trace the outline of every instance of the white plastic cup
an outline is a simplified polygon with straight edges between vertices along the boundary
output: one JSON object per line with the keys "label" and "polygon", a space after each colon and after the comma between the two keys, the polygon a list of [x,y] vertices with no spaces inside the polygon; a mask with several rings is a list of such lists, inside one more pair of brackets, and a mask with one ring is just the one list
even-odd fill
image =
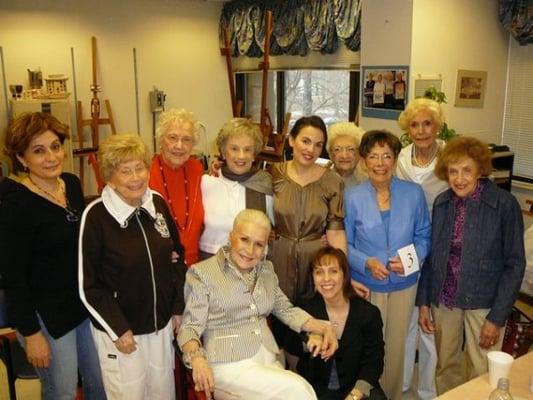
{"label": "white plastic cup", "polygon": [[512,364],[514,360],[512,356],[507,353],[500,351],[492,351],[487,354],[488,361],[489,379],[490,385],[494,388],[496,388],[498,383],[499,378],[507,378]]}

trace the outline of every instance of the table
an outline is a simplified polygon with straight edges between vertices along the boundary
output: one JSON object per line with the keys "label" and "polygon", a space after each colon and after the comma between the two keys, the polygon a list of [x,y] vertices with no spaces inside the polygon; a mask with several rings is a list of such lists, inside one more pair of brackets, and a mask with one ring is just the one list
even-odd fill
{"label": "table", "polygon": [[[530,378],[533,374],[533,352],[529,352],[515,360],[512,365],[509,377],[510,381],[510,391],[514,400],[533,399],[533,395],[529,390],[529,382]],[[438,397],[437,400],[487,400],[490,394],[493,389],[490,385],[488,379],[488,372],[451,390]]]}

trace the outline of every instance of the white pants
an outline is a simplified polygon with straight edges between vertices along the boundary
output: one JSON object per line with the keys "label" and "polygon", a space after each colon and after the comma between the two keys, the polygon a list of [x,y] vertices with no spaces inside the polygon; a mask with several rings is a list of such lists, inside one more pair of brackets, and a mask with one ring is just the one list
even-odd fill
{"label": "white pants", "polygon": [[284,368],[276,359],[276,355],[262,345],[256,355],[250,358],[236,362],[224,363],[212,363],[215,381],[215,399],[220,400],[233,400],[237,399],[248,400],[316,400],[316,396],[312,387],[304,378]]}
{"label": "white pants", "polygon": [[170,321],[165,328],[155,333],[134,336],[137,346],[137,350],[130,354],[126,354],[119,351],[106,333],[91,326],[94,339],[100,362],[104,387],[108,400],[175,400],[174,365],[174,349],[172,344],[173,336],[172,321]]}
{"label": "white pants", "polygon": [[419,308],[415,306],[411,319],[406,342],[404,364],[404,375],[403,392],[407,391],[411,385],[415,363],[415,356],[418,345],[418,382],[417,389],[418,395],[421,400],[434,400],[437,396],[435,381],[435,373],[437,362],[437,356],[434,335],[423,332],[418,324]]}

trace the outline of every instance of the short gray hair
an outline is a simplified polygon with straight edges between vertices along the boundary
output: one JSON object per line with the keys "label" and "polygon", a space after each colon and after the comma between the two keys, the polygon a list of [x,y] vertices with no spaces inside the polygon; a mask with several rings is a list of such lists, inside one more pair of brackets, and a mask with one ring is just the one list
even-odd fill
{"label": "short gray hair", "polygon": [[156,136],[159,141],[165,135],[172,125],[176,124],[180,125],[188,123],[192,126],[192,131],[193,141],[195,145],[199,142],[199,136],[200,124],[196,117],[193,113],[182,108],[172,108],[167,111],[162,112],[158,119],[156,130]]}
{"label": "short gray hair", "polygon": [[254,154],[256,155],[263,149],[263,136],[259,125],[248,118],[232,118],[223,125],[216,138],[216,144],[221,156],[222,154],[223,156],[228,140],[233,137],[242,135],[249,136],[254,141]]}
{"label": "short gray hair", "polygon": [[257,226],[258,226],[267,230],[270,235],[271,225],[269,218],[264,212],[254,209],[244,209],[238,213],[234,220],[233,225],[233,230],[235,230],[237,226],[244,222],[250,222]]}
{"label": "short gray hair", "polygon": [[364,130],[356,125],[354,122],[344,121],[346,122],[338,122],[331,125],[328,130],[328,135],[327,150],[330,155],[335,142],[338,137],[345,136],[352,138],[355,142],[356,146],[359,147],[361,139],[364,134]]}

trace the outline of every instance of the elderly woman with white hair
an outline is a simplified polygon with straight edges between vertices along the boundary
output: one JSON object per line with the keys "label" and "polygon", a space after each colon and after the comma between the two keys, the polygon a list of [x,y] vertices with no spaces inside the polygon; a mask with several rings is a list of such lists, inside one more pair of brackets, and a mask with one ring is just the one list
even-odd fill
{"label": "elderly woman with white hair", "polygon": [[79,264],[80,297],[91,315],[92,332],[100,362],[105,390],[109,399],[141,400],[146,399],[175,399],[173,339],[184,308],[183,291],[186,266],[183,261],[183,249],[171,214],[163,198],[156,192],[148,188],[150,156],[146,146],[138,135],[122,134],[111,136],[101,143],[99,150],[99,160],[106,185],[102,192],[102,196],[87,207],[82,217],[80,232],[80,248],[81,258]]}
{"label": "elderly woman with white hair", "polygon": [[185,249],[185,262],[189,266],[199,261],[199,242],[203,227],[204,211],[201,190],[201,181],[204,170],[200,161],[190,155],[199,138],[199,129],[200,125],[194,114],[184,109],[173,108],[162,113],[159,118],[156,129],[156,134],[159,144],[160,153],[153,157],[151,165],[149,187],[163,195],[179,233],[181,242]]}
{"label": "elderly woman with white hair", "polygon": [[[426,98],[418,98],[409,102],[406,108],[400,115],[398,122],[403,131],[407,132],[412,143],[402,149],[398,157],[396,173],[399,178],[420,184],[423,189],[430,216],[434,201],[437,196],[448,188],[447,182],[438,178],[435,174],[435,168],[439,154],[444,146],[444,142],[438,138],[438,134],[444,122],[444,115],[441,107],[436,101]],[[428,400],[436,397],[435,372],[437,361],[437,355],[433,335],[424,332],[418,325],[418,307],[415,306],[411,320],[406,345],[404,372],[404,392],[410,388],[415,364],[415,354],[418,346],[418,378],[417,391],[421,400]]]}
{"label": "elderly woman with white hair", "polygon": [[210,257],[226,244],[235,216],[244,209],[257,209],[267,213],[273,222],[272,178],[268,173],[252,166],[256,156],[263,147],[262,133],[258,125],[248,118],[232,118],[223,125],[216,138],[216,143],[223,163],[220,169],[219,177],[204,175],[201,183],[202,197],[204,208],[204,230],[200,239],[201,259]]}
{"label": "elderly woman with white hair", "polygon": [[279,349],[266,319],[271,313],[296,332],[304,331],[314,333],[307,345],[311,352],[326,359],[332,356],[338,345],[336,338],[330,325],[313,317],[298,307],[294,307],[279,286],[278,278],[270,261],[265,260],[271,227],[269,218],[259,210],[246,209],[237,214],[229,238],[229,244],[221,248],[214,256],[195,265],[187,271],[185,289],[186,306],[183,316],[183,322],[178,335],[178,343],[184,354],[184,362],[191,368],[197,391],[204,391],[210,400],[213,391],[217,400],[234,399],[261,400],[265,399],[290,400],[311,400],[316,398],[313,388],[305,379],[286,369],[277,359]]}
{"label": "elderly woman with white hair", "polygon": [[362,163],[359,163],[360,157],[358,150],[364,131],[353,122],[337,122],[329,127],[328,132],[327,150],[332,161],[332,168],[343,178],[345,188],[357,185],[369,177],[364,170]]}

